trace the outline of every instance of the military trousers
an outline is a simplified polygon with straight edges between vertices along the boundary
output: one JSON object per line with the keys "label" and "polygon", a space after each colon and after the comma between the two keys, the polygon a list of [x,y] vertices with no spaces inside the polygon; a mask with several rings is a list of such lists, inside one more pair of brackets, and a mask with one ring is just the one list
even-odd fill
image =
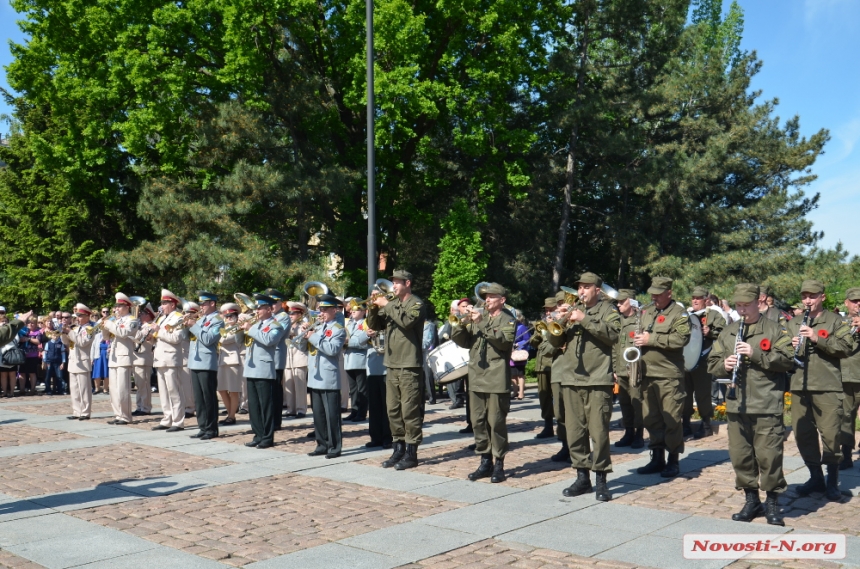
{"label": "military trousers", "polygon": [[131,392],[131,387],[132,367],[109,367],[110,394],[110,400],[115,419],[128,423],[132,423]]}
{"label": "military trousers", "polygon": [[610,455],[609,424],[612,411],[612,386],[591,386],[561,385],[561,394],[566,413],[565,422],[567,442],[573,469],[587,469],[599,472],[612,472],[612,467]]}
{"label": "military trousers", "polygon": [[860,382],[843,382],[843,420],[840,440],[840,444],[844,446],[849,446],[852,451],[855,447],[855,424],[860,404]]}
{"label": "military trousers", "polygon": [[472,423],[476,447],[475,452],[480,455],[491,453],[496,459],[504,459],[509,447],[506,420],[510,407],[510,393],[481,393],[470,391],[469,394]]}
{"label": "military trousers", "polygon": [[342,449],[342,427],[340,409],[340,390],[326,390],[312,389],[312,401],[315,439],[317,443],[317,450],[324,450],[328,453],[339,454]]}
{"label": "military trousers", "polygon": [[134,380],[137,390],[135,399],[136,401],[136,409],[146,413],[150,413],[152,409],[151,398],[152,393],[151,386],[151,378],[152,366],[136,366],[133,368]]}
{"label": "military trousers", "polygon": [[557,423],[557,436],[564,446],[567,446],[567,439],[565,413],[565,407],[561,392],[561,385],[560,381],[555,383],[551,383],[551,389],[554,415]]}
{"label": "military trousers", "polygon": [[70,375],[70,390],[72,405],[72,414],[76,417],[90,417],[91,413],[92,399],[91,372],[72,372]]}
{"label": "military trousers", "polygon": [[273,410],[273,393],[277,384],[274,379],[247,378],[249,420],[254,434],[253,442],[264,445],[274,445],[274,421],[272,416]]}
{"label": "military trousers", "polygon": [[367,374],[365,369],[351,369],[346,370],[349,380],[349,387],[351,406],[359,418],[365,418],[368,412],[367,393]]}
{"label": "military trousers", "polygon": [[537,377],[538,397],[542,419],[546,422],[550,422],[554,419],[553,396],[551,385],[551,372],[537,372]]}
{"label": "military trousers", "polygon": [[282,369],[276,371],[276,376],[272,399],[272,409],[273,429],[278,432],[282,427],[282,416],[284,404],[284,370]]}
{"label": "military trousers", "polygon": [[838,464],[842,459],[841,449],[839,444],[843,426],[843,402],[844,396],[842,392],[792,391],[791,418],[798,450],[805,463],[813,465],[830,464]]}
{"label": "military trousers", "polygon": [[368,402],[368,429],[371,442],[387,445],[392,443],[392,435],[386,411],[386,375],[369,375],[367,378]]}
{"label": "military trousers", "polygon": [[217,393],[217,371],[211,370],[190,370],[195,398],[195,408],[199,431],[211,437],[217,437],[219,433],[218,428],[218,415],[219,405]]}
{"label": "military trousers", "polygon": [[696,407],[701,418],[710,420],[713,416],[712,393],[712,388],[713,380],[712,375],[707,372],[707,361],[700,361],[697,367],[692,371],[685,373],[685,389],[686,393],[683,416],[686,417],[691,417],[694,411],[693,398],[695,396]]}
{"label": "military trousers", "polygon": [[682,426],[682,413],[685,396],[683,385],[683,379],[656,378],[645,376],[641,385],[643,398],[643,423],[649,434],[650,442],[649,449],[665,449],[672,453],[684,453],[684,444]]}
{"label": "military trousers", "polygon": [[419,367],[414,368],[387,368],[386,404],[391,433],[394,441],[404,441],[408,444],[419,445],[423,438],[422,427],[423,391],[423,370]]}
{"label": "military trousers", "polygon": [[158,385],[163,417],[159,424],[164,427],[170,427],[175,426],[179,428],[184,428],[185,406],[183,402],[182,387],[180,380],[178,367],[158,367],[157,371]]}
{"label": "military trousers", "polygon": [[730,458],[736,477],[735,485],[737,489],[759,489],[769,492],[783,492],[788,486],[783,473],[783,456],[784,428],[782,415],[727,413],[728,421],[727,426]]}
{"label": "military trousers", "polygon": [[630,384],[629,377],[618,375],[617,380],[619,388],[618,394],[622,426],[626,429],[643,428],[643,407],[641,386],[634,387]]}

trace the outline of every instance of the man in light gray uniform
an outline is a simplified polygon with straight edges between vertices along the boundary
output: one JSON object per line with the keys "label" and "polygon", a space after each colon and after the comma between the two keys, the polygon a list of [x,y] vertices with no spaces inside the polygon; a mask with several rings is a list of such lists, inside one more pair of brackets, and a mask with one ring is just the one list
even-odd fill
{"label": "man in light gray uniform", "polygon": [[218,417],[217,374],[219,358],[218,344],[221,337],[220,331],[224,323],[217,310],[217,295],[207,291],[198,291],[198,300],[203,314],[189,330],[191,340],[189,349],[188,366],[191,374],[194,393],[195,407],[199,429],[198,433],[191,437],[207,440],[218,436]]}

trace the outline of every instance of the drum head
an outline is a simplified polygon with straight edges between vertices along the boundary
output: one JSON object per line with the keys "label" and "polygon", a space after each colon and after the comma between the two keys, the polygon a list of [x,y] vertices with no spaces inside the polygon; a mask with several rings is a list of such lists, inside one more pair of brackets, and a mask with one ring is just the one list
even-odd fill
{"label": "drum head", "polygon": [[453,369],[440,376],[436,378],[436,382],[440,385],[446,385],[459,379],[467,375],[468,371],[468,364],[464,364],[457,368]]}
{"label": "drum head", "polygon": [[703,341],[703,336],[700,322],[698,317],[693,315],[689,315],[689,320],[691,327],[691,333],[690,340],[683,350],[685,366],[685,371],[692,371],[696,366],[700,358]]}

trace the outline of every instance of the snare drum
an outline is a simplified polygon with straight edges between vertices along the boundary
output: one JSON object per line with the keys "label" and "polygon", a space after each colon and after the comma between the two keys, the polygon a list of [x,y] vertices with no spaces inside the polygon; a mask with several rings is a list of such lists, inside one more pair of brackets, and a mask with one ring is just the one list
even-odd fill
{"label": "snare drum", "polygon": [[457,346],[453,341],[448,341],[428,353],[428,366],[433,374],[435,381],[440,385],[445,385],[467,375],[468,371],[469,355],[469,350]]}

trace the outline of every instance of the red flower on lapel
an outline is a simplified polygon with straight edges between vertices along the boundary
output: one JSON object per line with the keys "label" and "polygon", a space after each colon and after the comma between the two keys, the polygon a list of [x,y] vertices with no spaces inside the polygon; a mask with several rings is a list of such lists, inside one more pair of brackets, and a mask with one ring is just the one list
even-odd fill
{"label": "red flower on lapel", "polygon": [[661,315],[659,315],[656,320],[658,324],[659,322],[661,325],[664,321],[665,323],[665,316]]}
{"label": "red flower on lapel", "polygon": [[819,330],[818,331],[818,336],[825,339],[829,337],[829,334],[827,330],[823,329]]}
{"label": "red flower on lapel", "polygon": [[211,321],[208,321],[204,323],[204,327],[208,327],[211,323]]}
{"label": "red flower on lapel", "polygon": [[261,331],[265,333],[270,331],[270,327],[268,326],[267,326]]}
{"label": "red flower on lapel", "polygon": [[760,349],[764,351],[769,351],[771,348],[771,342],[766,338],[760,341]]}
{"label": "red flower on lapel", "polygon": [[630,338],[634,338],[635,336],[635,331],[631,331],[630,330],[629,335]]}
{"label": "red flower on lapel", "polygon": [[326,338],[327,337],[331,337],[332,336],[332,332],[331,330],[327,330],[325,333]]}

